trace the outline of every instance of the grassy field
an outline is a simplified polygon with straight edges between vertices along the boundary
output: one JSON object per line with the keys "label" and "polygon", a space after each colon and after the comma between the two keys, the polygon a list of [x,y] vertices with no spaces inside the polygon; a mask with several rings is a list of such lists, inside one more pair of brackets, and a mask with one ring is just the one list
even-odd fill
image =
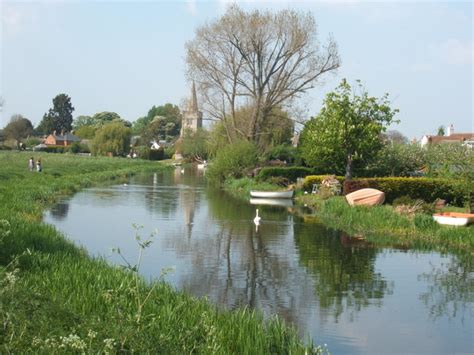
{"label": "grassy field", "polygon": [[114,158],[97,158],[35,153],[34,158],[42,157],[43,173],[28,172],[27,163],[31,153],[0,152],[0,353],[169,353],[261,354],[266,353],[319,353],[322,349],[304,345],[294,329],[282,324],[279,319],[263,320],[261,314],[245,309],[230,312],[220,311],[205,300],[199,300],[175,290],[159,280],[150,284],[141,279],[135,270],[112,267],[102,260],[88,257],[86,252],[70,243],[53,227],[41,222],[42,211],[61,197],[96,183],[126,178],[131,174],[142,171],[152,172],[165,168],[156,162]]}

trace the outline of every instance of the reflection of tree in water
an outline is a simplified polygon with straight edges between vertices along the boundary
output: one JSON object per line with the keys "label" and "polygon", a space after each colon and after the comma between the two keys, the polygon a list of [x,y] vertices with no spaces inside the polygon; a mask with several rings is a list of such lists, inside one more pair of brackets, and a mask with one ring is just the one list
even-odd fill
{"label": "reflection of tree in water", "polygon": [[69,211],[69,202],[67,201],[62,201],[53,206],[53,207],[50,212],[52,217],[56,220],[63,220],[67,215]]}
{"label": "reflection of tree in water", "polygon": [[179,254],[191,257],[193,266],[190,274],[181,278],[181,287],[198,296],[207,296],[217,304],[230,308],[245,306],[258,308],[267,314],[279,314],[289,321],[297,323],[298,312],[297,305],[307,303],[307,296],[312,297],[311,288],[305,293],[305,273],[295,273],[296,261],[288,255],[288,249],[283,246],[277,247],[271,244],[277,244],[290,237],[289,245],[293,248],[291,232],[291,218],[284,208],[265,207],[260,209],[264,218],[257,233],[253,221],[256,207],[217,192],[208,191],[210,218],[216,221],[216,225],[203,236],[194,239],[174,238],[173,242]]}
{"label": "reflection of tree in water", "polygon": [[451,256],[450,260],[438,266],[433,265],[431,273],[423,273],[417,279],[429,282],[428,291],[420,296],[421,299],[428,308],[433,319],[444,316],[453,319],[460,318],[463,323],[467,314],[468,321],[472,321],[472,312],[472,306],[474,303],[474,260],[469,256],[459,257],[455,256]]}
{"label": "reflection of tree in water", "polygon": [[330,230],[319,224],[295,224],[295,242],[299,250],[300,262],[314,277],[316,284],[315,292],[321,308],[331,311],[337,321],[340,315],[346,311],[357,312],[366,306],[375,304],[380,306],[384,294],[391,294],[393,290],[393,285],[384,280],[381,274],[375,272],[374,265],[378,251],[368,246],[361,238],[351,238],[345,234]]}

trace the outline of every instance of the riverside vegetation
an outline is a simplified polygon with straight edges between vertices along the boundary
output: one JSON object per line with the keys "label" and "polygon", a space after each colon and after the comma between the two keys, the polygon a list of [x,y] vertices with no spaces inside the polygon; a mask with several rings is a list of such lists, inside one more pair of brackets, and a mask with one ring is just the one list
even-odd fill
{"label": "riverside vegetation", "polygon": [[[156,171],[165,167],[150,162],[116,158],[97,158],[35,153],[35,158],[41,157],[44,168],[43,173],[28,172],[27,163],[31,153],[1,152],[0,157],[0,274],[0,353],[30,352],[51,353],[65,352],[108,353],[124,352],[129,353],[319,353],[324,349],[303,344],[294,329],[285,325],[277,318],[264,320],[261,314],[247,309],[232,311],[221,311],[204,299],[197,299],[175,290],[162,280],[147,282],[138,276],[139,263],[125,268],[111,266],[101,259],[89,257],[85,250],[75,246],[53,227],[41,222],[43,209],[60,198],[92,184],[123,178],[137,172]],[[141,249],[148,245],[148,239],[138,240]]]}
{"label": "riverside vegetation", "polygon": [[[386,204],[372,207],[362,206],[349,206],[343,197],[337,196],[322,199],[320,195],[304,194],[300,191],[295,198],[299,204],[311,207],[316,211],[313,217],[306,216],[305,220],[318,223],[323,223],[329,227],[340,230],[352,235],[362,235],[367,241],[376,246],[401,248],[406,249],[410,248],[422,250],[436,250],[442,252],[450,252],[470,256],[474,255],[474,226],[460,227],[443,226],[436,223],[430,214],[420,212],[412,214],[398,214],[394,207]],[[248,198],[250,190],[258,189],[265,190],[274,190],[282,187],[248,178],[228,179],[223,188],[238,198]]]}

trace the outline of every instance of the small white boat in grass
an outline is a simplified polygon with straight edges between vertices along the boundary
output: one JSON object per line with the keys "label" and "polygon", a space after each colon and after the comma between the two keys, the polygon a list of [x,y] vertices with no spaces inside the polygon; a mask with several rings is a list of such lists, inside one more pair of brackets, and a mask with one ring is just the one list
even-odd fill
{"label": "small white boat in grass", "polygon": [[284,191],[250,191],[250,193],[251,197],[256,198],[269,198],[278,199],[276,198],[289,199],[293,197],[294,190],[286,190]]}
{"label": "small white boat in grass", "polygon": [[358,205],[363,205],[372,206],[379,205],[383,203],[385,199],[385,194],[381,191],[376,189],[370,188],[365,188],[358,190],[348,194],[345,197],[347,201],[351,206]]}
{"label": "small white boat in grass", "polygon": [[465,226],[469,224],[474,222],[474,214],[463,213],[449,212],[445,212],[443,213],[437,213],[433,214],[434,220],[440,224],[446,225],[459,226]]}

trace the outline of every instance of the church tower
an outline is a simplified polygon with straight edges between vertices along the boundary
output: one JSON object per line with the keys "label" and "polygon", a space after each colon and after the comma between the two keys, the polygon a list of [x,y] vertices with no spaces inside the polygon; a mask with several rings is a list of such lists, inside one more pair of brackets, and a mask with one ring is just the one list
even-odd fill
{"label": "church tower", "polygon": [[182,124],[180,136],[182,138],[187,130],[191,130],[192,132],[196,132],[198,128],[202,128],[202,112],[198,110],[197,97],[196,93],[195,84],[193,80],[192,87],[191,98],[188,102],[187,108],[183,113]]}

